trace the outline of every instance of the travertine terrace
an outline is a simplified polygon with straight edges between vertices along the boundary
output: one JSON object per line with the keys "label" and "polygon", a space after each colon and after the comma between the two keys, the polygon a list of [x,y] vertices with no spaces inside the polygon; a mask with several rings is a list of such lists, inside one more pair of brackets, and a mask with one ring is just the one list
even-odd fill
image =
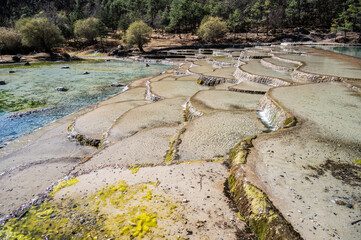
{"label": "travertine terrace", "polygon": [[18,140],[28,145],[22,148],[15,143],[9,144],[1,158],[1,198],[0,214],[5,224],[0,230],[0,236],[45,236],[35,230],[38,223],[33,216],[40,216],[43,222],[50,225],[50,237],[60,233],[77,238],[88,236],[104,239],[135,238],[160,239],[360,239],[361,199],[361,144],[361,99],[360,92],[361,60],[302,46],[278,45],[241,49],[210,49],[189,50],[185,60],[176,67],[157,76],[133,81],[126,91],[56,122]]}

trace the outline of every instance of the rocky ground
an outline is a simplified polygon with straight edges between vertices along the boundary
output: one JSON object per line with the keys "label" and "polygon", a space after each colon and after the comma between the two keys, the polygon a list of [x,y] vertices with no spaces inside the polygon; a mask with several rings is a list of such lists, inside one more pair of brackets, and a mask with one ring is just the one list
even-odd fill
{"label": "rocky ground", "polygon": [[[9,222],[0,228],[0,237],[31,239],[81,239],[86,237],[96,239],[142,238],[151,239],[267,239],[358,239],[360,235],[360,167],[359,122],[360,93],[346,86],[358,86],[360,79],[350,79],[337,83],[312,83],[317,72],[307,72],[307,79],[300,73],[292,74],[307,62],[293,62],[286,57],[290,52],[304,56],[316,54],[309,48],[277,46],[239,50],[218,50],[209,55],[197,52],[183,64],[160,75],[134,81],[125,92],[62,119],[4,147],[0,160],[1,166],[0,215]],[[349,75],[361,70],[351,67],[345,71]],[[336,61],[348,64],[346,57]],[[9,215],[15,209],[28,202],[28,204]],[[332,81],[331,75],[323,80]],[[262,63],[261,58],[272,64]]]}

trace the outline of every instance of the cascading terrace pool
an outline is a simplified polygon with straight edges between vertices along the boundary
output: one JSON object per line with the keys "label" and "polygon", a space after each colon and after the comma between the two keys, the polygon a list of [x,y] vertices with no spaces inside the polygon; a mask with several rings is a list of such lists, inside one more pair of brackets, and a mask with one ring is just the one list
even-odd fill
{"label": "cascading terrace pool", "polygon": [[331,51],[348,55],[356,57],[361,58],[361,46],[335,46],[329,45],[331,46],[325,45],[319,45],[317,46],[313,46],[313,47],[325,50]]}
{"label": "cascading terrace pool", "polygon": [[[69,63],[60,62],[56,63],[45,62],[32,64],[28,67],[21,64],[4,65],[0,66],[0,83],[2,80],[4,85],[0,85],[0,146],[20,136],[31,132],[38,128],[85,107],[125,90],[126,85],[136,79],[158,74],[173,67],[169,65],[159,64],[152,64],[147,68],[145,63],[135,62],[112,61],[96,60],[88,60]],[[16,115],[15,113],[27,111],[35,109],[41,109],[43,110],[30,114]],[[120,87],[112,87],[111,84],[115,82],[124,85]],[[57,86],[67,89],[67,91],[56,91]]]}

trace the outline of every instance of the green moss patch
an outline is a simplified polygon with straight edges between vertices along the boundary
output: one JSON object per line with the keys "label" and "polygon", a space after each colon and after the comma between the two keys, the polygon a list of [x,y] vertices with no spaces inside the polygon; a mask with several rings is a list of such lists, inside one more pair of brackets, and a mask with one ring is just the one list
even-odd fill
{"label": "green moss patch", "polygon": [[7,112],[16,112],[18,111],[31,109],[42,108],[46,106],[46,102],[44,101],[38,101],[31,99],[27,99],[22,97],[18,97],[10,93],[6,90],[2,90],[1,92],[0,90],[0,111]]}
{"label": "green moss patch", "polygon": [[231,194],[233,197],[240,212],[239,217],[245,221],[255,234],[260,240],[267,239],[301,239],[301,237],[274,207],[263,192],[254,186],[248,183],[243,183],[237,180],[233,174],[229,178],[228,182]]}
{"label": "green moss patch", "polygon": [[246,163],[249,150],[253,145],[252,144],[252,140],[256,138],[256,136],[254,136],[244,139],[240,142],[231,150],[231,155],[230,153],[229,158],[233,165],[234,164],[242,164]]}

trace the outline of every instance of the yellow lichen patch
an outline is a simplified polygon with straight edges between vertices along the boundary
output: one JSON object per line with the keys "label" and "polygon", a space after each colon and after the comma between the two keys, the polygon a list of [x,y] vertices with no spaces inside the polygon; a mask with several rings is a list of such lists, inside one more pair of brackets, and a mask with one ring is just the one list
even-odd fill
{"label": "yellow lichen patch", "polygon": [[354,159],[353,161],[356,163],[361,164],[361,159]]}
{"label": "yellow lichen patch", "polygon": [[239,218],[243,221],[245,221],[244,217],[242,216],[240,212],[238,212],[238,214]]}
{"label": "yellow lichen patch", "polygon": [[222,158],[217,158],[219,159],[215,159],[214,162],[222,162],[226,160]]}
{"label": "yellow lichen patch", "polygon": [[75,121],[71,121],[73,122],[69,122],[71,123],[69,124],[67,129],[69,133],[70,131],[71,133],[74,123],[75,125]]}
{"label": "yellow lichen patch", "polygon": [[[145,238],[150,239],[154,238],[159,239],[165,236],[165,231],[176,222],[181,222],[182,217],[185,213],[184,208],[171,197],[154,193],[158,190],[157,183],[150,182],[139,184],[129,185],[124,181],[119,181],[118,183],[109,185],[101,189],[88,197],[79,199],[68,198],[61,201],[58,199],[53,199],[31,208],[20,218],[11,219],[4,226],[0,226],[0,239],[18,240],[22,239],[26,240],[31,239],[43,239],[46,237],[49,239],[140,239]],[[62,183],[58,190],[74,181]]]}
{"label": "yellow lichen patch", "polygon": [[131,173],[134,174],[138,172],[139,171],[139,167],[135,168],[129,168],[130,171],[131,169]]}
{"label": "yellow lichen patch", "polygon": [[62,181],[57,185],[53,188],[53,190],[49,195],[49,196],[53,196],[62,189],[66,187],[71,186],[79,182],[80,181],[75,178],[73,178],[71,179]]}
{"label": "yellow lichen patch", "polygon": [[151,228],[156,227],[157,225],[156,215],[154,214],[141,213],[130,220],[131,224],[122,228],[120,232],[121,235],[130,235],[134,237],[138,237],[142,238],[143,237],[149,232],[150,232]]}
{"label": "yellow lichen patch", "polygon": [[[4,226],[0,227],[0,239],[17,240],[24,239],[22,240],[33,239],[44,239],[45,235],[52,239],[70,239],[72,234],[72,230],[77,225],[69,222],[70,216],[63,216],[68,214],[68,210],[63,208],[58,205],[54,205],[49,203],[50,202],[46,202],[38,206],[30,208],[22,218],[18,219],[14,218],[9,220]],[[66,232],[69,228],[70,232]]]}
{"label": "yellow lichen patch", "polygon": [[149,201],[150,200],[152,200],[153,196],[150,190],[148,190],[147,193],[147,195],[142,197],[144,198],[142,199],[145,199]]}
{"label": "yellow lichen patch", "polygon": [[[103,201],[107,201],[108,198],[110,201],[115,200],[111,197],[116,193],[122,193],[126,191],[128,187],[128,186],[124,181],[120,181],[116,184],[118,185],[110,185],[97,192],[94,197],[94,199],[99,199]],[[96,201],[96,205],[99,205],[99,201]],[[120,195],[119,198],[123,195]]]}

